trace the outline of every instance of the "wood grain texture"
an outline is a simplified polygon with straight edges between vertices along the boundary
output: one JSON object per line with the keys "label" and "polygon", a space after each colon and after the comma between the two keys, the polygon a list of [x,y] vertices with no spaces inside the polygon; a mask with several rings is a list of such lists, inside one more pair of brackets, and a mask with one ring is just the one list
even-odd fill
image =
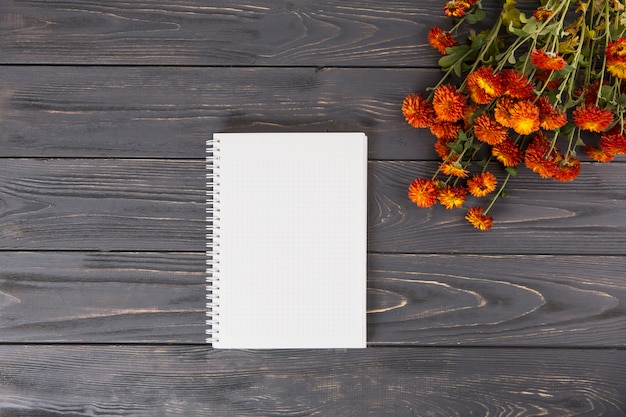
{"label": "wood grain texture", "polygon": [[167,251],[204,250],[205,226],[205,165],[196,161],[74,159],[4,159],[0,167],[0,249],[101,250],[160,250]]}
{"label": "wood grain texture", "polygon": [[[368,345],[497,346],[563,346],[626,347],[626,281],[622,273],[626,268],[626,260],[621,257],[415,255],[371,255],[368,261]],[[204,253],[118,252],[0,252],[0,342],[43,343],[203,343],[205,327],[205,258]]]}
{"label": "wood grain texture", "polygon": [[50,252],[0,252],[0,342],[133,343],[173,343],[202,343],[205,338],[205,255],[198,253],[162,253]]}
{"label": "wood grain texture", "polygon": [[204,158],[206,140],[215,132],[280,131],[363,131],[369,136],[369,156],[374,159],[435,159],[434,139],[427,129],[414,129],[407,125],[401,113],[402,101],[408,93],[422,90],[436,82],[439,70],[417,72],[413,69],[354,68],[215,68],[151,67],[92,67],[0,66],[0,155],[24,157],[71,157]]}
{"label": "wood grain texture", "polygon": [[434,22],[444,26],[452,23],[443,15],[441,4],[434,0],[418,2],[403,0],[382,3],[372,0],[336,1],[332,0],[301,1],[279,0],[236,1],[214,0],[209,3],[187,0],[162,1],[148,0],[130,2],[108,1],[52,2],[41,0],[18,1],[6,0],[0,7],[0,55],[2,63],[83,64],[234,65],[302,65],[321,66],[336,65],[433,66],[436,52],[425,41],[428,30]]}
{"label": "wood grain texture", "polygon": [[484,233],[477,232],[464,218],[467,209],[473,205],[485,205],[485,200],[467,199],[465,209],[447,210],[438,205],[426,209],[417,207],[408,200],[407,187],[414,178],[432,176],[437,166],[435,162],[406,161],[374,161],[369,164],[369,250],[375,252],[422,253],[539,254],[624,255],[626,246],[626,193],[622,183],[624,163],[615,162],[610,164],[584,163],[579,178],[569,183],[561,183],[544,179],[522,167],[518,176],[512,179],[507,187],[509,197],[498,201],[490,213],[495,219],[494,229]]}
{"label": "wood grain texture", "polygon": [[[0,168],[0,248],[12,250],[86,250],[203,251],[205,247],[205,166],[202,160],[92,159],[24,159],[6,158]],[[626,245],[625,198],[620,179],[626,175],[626,164],[585,164],[580,179],[566,184],[545,180],[524,169],[511,184],[509,198],[501,201],[492,212],[497,224],[489,233],[477,233],[463,218],[463,210],[446,211],[441,207],[420,210],[406,198],[406,187],[415,176],[431,175],[435,162],[395,161],[372,161],[369,165],[369,251],[374,252],[427,253],[623,255]]]}
{"label": "wood grain texture", "polygon": [[626,347],[626,341],[626,261],[624,257],[590,256],[524,256],[408,255],[370,255],[368,282],[368,344],[428,345],[539,346],[563,347],[583,346]]}
{"label": "wood grain texture", "polygon": [[335,351],[218,351],[200,347],[140,346],[20,346],[0,346],[0,413],[13,416],[179,416],[184,417],[207,416],[384,416],[405,417],[426,416],[490,417],[521,416],[618,417],[626,414],[626,351],[611,351],[519,349],[512,350],[380,348],[345,352]]}

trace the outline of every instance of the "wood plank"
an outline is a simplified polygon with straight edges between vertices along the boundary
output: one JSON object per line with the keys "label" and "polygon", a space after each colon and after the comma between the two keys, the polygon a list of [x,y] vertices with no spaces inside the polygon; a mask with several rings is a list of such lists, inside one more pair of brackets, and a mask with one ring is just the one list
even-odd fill
{"label": "wood plank", "polygon": [[205,257],[203,253],[162,253],[52,252],[0,252],[0,338],[2,342],[34,342],[109,343],[150,342],[165,343],[178,342],[203,343],[205,338]]}
{"label": "wood plank", "polygon": [[450,255],[370,255],[368,263],[368,344],[430,345],[535,346],[559,346],[564,347],[583,346],[626,347],[626,259],[622,256],[472,256]]}
{"label": "wood plank", "polygon": [[626,247],[626,196],[622,181],[626,164],[619,162],[609,164],[583,163],[580,176],[572,182],[561,183],[541,178],[524,167],[520,169],[519,175],[511,180],[507,189],[510,196],[497,202],[490,213],[496,221],[493,229],[487,232],[476,231],[464,218],[466,209],[474,205],[485,205],[485,200],[467,199],[464,209],[446,210],[438,205],[426,209],[418,207],[409,201],[407,195],[408,186],[415,177],[431,177],[437,166],[435,162],[406,161],[372,161],[369,165],[369,251],[376,252],[420,253],[536,254],[624,255]]}
{"label": "wood plank", "polygon": [[[625,257],[548,256],[390,255],[371,254],[368,261],[368,345],[499,346],[626,347],[626,281],[623,272],[626,268]],[[0,252],[0,343],[203,343],[205,336],[205,253],[15,252]]]}
{"label": "wood plank", "polygon": [[216,131],[364,131],[370,139],[370,157],[374,159],[434,159],[436,155],[433,149],[434,139],[427,129],[414,129],[406,124],[400,110],[404,98],[408,93],[424,89],[436,82],[440,72],[434,70],[417,72],[413,69],[357,68],[214,68],[152,67],[86,67],[6,66],[0,68],[0,155],[22,157],[127,157],[204,158],[205,141]]}
{"label": "wood plank", "polygon": [[601,350],[483,349],[376,348],[347,351],[218,351],[202,347],[150,346],[26,346],[0,346],[0,413],[13,416],[82,416],[105,415],[128,416],[303,416],[307,415],[328,416],[478,416],[491,417],[543,415],[579,417],[620,416],[626,414],[626,351]]}
{"label": "wood plank", "polygon": [[[95,159],[23,159],[5,158],[0,169],[0,197],[4,213],[0,220],[0,249],[19,250],[78,250],[205,251],[205,168],[203,160]],[[447,211],[440,207],[421,209],[413,205],[406,196],[406,188],[414,176],[431,175],[435,162],[372,161],[369,165],[369,248],[370,252],[498,254],[549,254],[624,255],[626,246],[626,198],[620,181],[626,174],[626,163],[584,164],[581,178],[566,184],[544,180],[524,169],[511,184],[510,197],[499,204],[492,212],[496,220],[494,229],[486,233],[475,231],[463,218],[463,210]]]}
{"label": "wood plank", "polygon": [[0,221],[0,249],[92,250],[125,250],[204,251],[205,227],[205,164],[198,161],[74,159],[4,159],[0,167],[0,199],[2,210]]}
{"label": "wood plank", "polygon": [[[418,3],[407,0],[394,1],[392,5],[371,0],[340,2],[325,0],[298,2],[283,0],[256,0],[252,2],[225,0],[213,0],[209,3],[190,0],[169,1],[145,0],[139,2],[99,1],[61,2],[4,0],[0,9],[0,55],[2,63],[83,64],[230,65],[287,65],[336,66],[391,65],[398,66],[435,65],[437,54],[426,42],[427,32],[434,22],[448,28],[453,23],[444,16],[440,1],[426,0]],[[492,10],[495,5],[485,2]]]}

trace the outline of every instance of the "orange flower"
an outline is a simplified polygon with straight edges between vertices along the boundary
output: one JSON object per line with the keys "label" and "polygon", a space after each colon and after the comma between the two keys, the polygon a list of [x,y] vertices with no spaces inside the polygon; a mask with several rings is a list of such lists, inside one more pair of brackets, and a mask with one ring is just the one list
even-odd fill
{"label": "orange flower", "polygon": [[452,139],[439,139],[434,143],[434,148],[437,153],[440,157],[440,158],[444,160],[448,158],[452,159],[456,159],[457,155],[452,155],[452,151],[448,145]]}
{"label": "orange flower", "polygon": [[626,79],[626,39],[622,37],[614,42],[609,42],[605,51],[606,57],[606,66],[608,71],[614,76],[621,79]]}
{"label": "orange flower", "polygon": [[626,136],[621,131],[621,127],[618,125],[606,132],[601,135],[600,143],[599,144],[603,151],[614,155],[619,154],[626,155]]}
{"label": "orange flower", "polygon": [[508,69],[501,72],[502,83],[505,89],[504,94],[517,99],[523,99],[525,100],[533,98],[534,94],[534,85],[524,74],[513,69]]}
{"label": "orange flower", "polygon": [[549,91],[557,89],[562,81],[562,78],[554,78],[554,73],[550,71],[542,71],[540,70],[535,74],[534,79],[538,81],[543,82],[545,86],[545,90]]}
{"label": "orange flower", "polygon": [[490,172],[484,172],[476,175],[467,181],[467,186],[470,194],[476,197],[483,197],[491,193],[496,189],[497,181],[496,177]]}
{"label": "orange flower", "polygon": [[536,67],[542,70],[547,71],[558,71],[564,68],[567,62],[560,56],[556,53],[552,52],[546,52],[542,50],[533,49],[530,55],[530,59],[532,64]]}
{"label": "orange flower", "polygon": [[411,183],[408,190],[408,195],[409,199],[420,207],[424,208],[429,207],[435,204],[437,200],[438,188],[437,184],[434,180],[421,178],[417,178]]}
{"label": "orange flower", "polygon": [[434,92],[432,104],[437,116],[438,121],[449,122],[456,122],[464,117],[466,105],[466,98],[464,94],[460,92],[453,86],[449,84],[439,86]]}
{"label": "orange flower", "polygon": [[452,17],[460,17],[464,16],[469,8],[471,7],[472,3],[467,0],[449,0],[444,7],[444,11],[447,16]]}
{"label": "orange flower", "polygon": [[499,98],[494,111],[494,115],[497,122],[506,127],[512,127],[511,122],[511,116],[510,111],[514,105],[517,101],[508,96],[504,96]]}
{"label": "orange flower", "polygon": [[615,154],[598,147],[595,147],[587,144],[584,148],[585,153],[592,159],[598,162],[605,163],[609,162],[614,160]]}
{"label": "orange flower", "polygon": [[412,93],[404,99],[402,107],[402,112],[407,122],[412,126],[416,128],[422,128],[429,127],[435,119],[435,113],[431,103],[422,97],[420,94]]}
{"label": "orange flower", "polygon": [[449,175],[461,178],[466,178],[469,172],[465,169],[463,167],[460,163],[456,162],[448,162],[440,164],[440,171],[446,175]]}
{"label": "orange flower", "polygon": [[485,231],[491,229],[493,226],[493,218],[487,214],[483,214],[483,207],[473,207],[469,209],[465,218],[474,228]]}
{"label": "orange flower", "polygon": [[493,156],[501,163],[506,167],[513,167],[518,165],[521,163],[523,155],[522,152],[514,142],[508,138],[502,142],[498,144],[493,146],[491,151]]}
{"label": "orange flower", "polygon": [[540,7],[533,11],[533,16],[539,21],[546,21],[551,18],[554,14],[554,12],[550,9],[544,7]]}
{"label": "orange flower", "polygon": [[579,175],[581,167],[580,164],[580,160],[576,158],[571,158],[562,160],[558,163],[555,171],[552,176],[552,178],[558,181],[565,182],[570,181],[574,179]]}
{"label": "orange flower", "polygon": [[533,138],[526,150],[524,160],[526,166],[534,172],[539,174],[543,178],[549,178],[553,176],[557,168],[556,164],[561,158],[557,151],[551,147],[551,145],[545,138],[541,132],[538,132]]}
{"label": "orange flower", "polygon": [[552,106],[547,96],[541,96],[536,102],[537,107],[539,108],[540,122],[540,126],[544,129],[549,130],[553,130],[559,128],[563,126],[567,123],[567,117],[565,113],[559,110]]}
{"label": "orange flower", "polygon": [[583,130],[594,132],[601,132],[607,129],[613,121],[613,114],[611,110],[605,109],[595,106],[589,106],[585,107],[579,107],[574,110],[572,114],[574,123]]}
{"label": "orange flower", "polygon": [[465,200],[467,192],[465,188],[458,186],[451,186],[449,185],[439,190],[438,197],[441,204],[447,209],[451,209],[462,206]]}
{"label": "orange flower", "polygon": [[501,78],[492,71],[494,70],[489,67],[484,66],[466,76],[466,87],[471,99],[478,104],[487,104],[504,93],[504,89]]}
{"label": "orange flower", "polygon": [[446,55],[447,53],[446,48],[458,45],[458,42],[451,36],[450,32],[442,30],[437,26],[433,26],[429,31],[427,40],[430,45],[439,50],[440,54]]}
{"label": "orange flower", "polygon": [[510,117],[509,122],[512,128],[519,134],[529,134],[538,130],[540,126],[539,117],[539,108],[530,101],[518,101],[510,108],[509,113]]}
{"label": "orange flower", "polygon": [[483,142],[493,145],[500,143],[507,138],[508,129],[504,126],[500,124],[492,117],[486,114],[482,114],[474,120],[474,131],[476,138]]}
{"label": "orange flower", "polygon": [[448,141],[457,138],[461,127],[459,124],[447,122],[435,122],[430,126],[430,130],[433,135],[439,139]]}

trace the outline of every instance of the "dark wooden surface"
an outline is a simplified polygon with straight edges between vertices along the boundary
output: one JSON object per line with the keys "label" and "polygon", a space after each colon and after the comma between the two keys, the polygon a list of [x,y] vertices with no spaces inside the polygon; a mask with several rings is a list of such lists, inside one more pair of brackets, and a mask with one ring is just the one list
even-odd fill
{"label": "dark wooden surface", "polygon": [[[5,0],[0,7],[0,416],[58,417],[101,416],[557,416],[626,416],[626,224],[625,159],[608,165],[585,162],[580,179],[566,185],[544,180],[524,170],[511,184],[510,196],[493,211],[498,223],[490,233],[475,233],[457,212],[412,207],[406,199],[406,186],[413,177],[429,173],[436,165],[431,136],[405,125],[399,108],[405,95],[437,81],[436,54],[424,41],[431,24],[445,25],[441,1],[198,1],[83,1]],[[204,344],[204,142],[215,131],[327,131],[364,131],[369,137],[368,350],[217,351]],[[485,1],[485,7],[494,11],[497,2]]]}

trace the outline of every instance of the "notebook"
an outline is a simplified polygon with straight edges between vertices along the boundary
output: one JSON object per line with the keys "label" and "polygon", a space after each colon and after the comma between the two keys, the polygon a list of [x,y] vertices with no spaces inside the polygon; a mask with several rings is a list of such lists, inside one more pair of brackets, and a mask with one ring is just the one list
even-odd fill
{"label": "notebook", "polygon": [[364,133],[215,133],[207,145],[207,340],[216,348],[270,349],[275,348],[362,348],[366,346],[366,249],[367,139]]}

